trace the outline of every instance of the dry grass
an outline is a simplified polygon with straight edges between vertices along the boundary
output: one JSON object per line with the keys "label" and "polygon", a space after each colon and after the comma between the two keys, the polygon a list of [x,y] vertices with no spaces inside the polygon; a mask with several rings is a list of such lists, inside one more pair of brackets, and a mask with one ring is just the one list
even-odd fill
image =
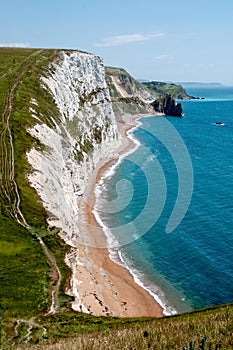
{"label": "dry grass", "polygon": [[[112,319],[108,324],[108,318],[103,318],[101,327],[96,329],[96,322],[101,320],[94,317],[87,316],[89,321],[85,320],[85,316],[76,320],[76,334],[74,337],[74,318],[70,318],[70,332],[72,329],[72,339],[69,335],[69,325],[59,316],[60,328],[55,319],[47,320],[47,324],[42,325],[47,328],[47,335],[48,339],[43,341],[36,345],[20,345],[11,343],[13,347],[4,347],[1,349],[34,350],[61,350],[92,349],[105,350],[109,349],[113,350],[132,349],[138,350],[151,349],[158,349],[204,350],[233,349],[233,305],[227,305],[221,307],[199,311],[161,319],[134,319],[125,321],[118,319]],[[52,322],[55,323],[57,327],[52,327]],[[51,331],[49,322],[51,322]]]}

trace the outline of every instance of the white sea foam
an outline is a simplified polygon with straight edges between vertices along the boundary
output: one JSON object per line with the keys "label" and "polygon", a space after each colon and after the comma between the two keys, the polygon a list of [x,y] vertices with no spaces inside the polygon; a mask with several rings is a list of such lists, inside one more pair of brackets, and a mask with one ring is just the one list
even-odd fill
{"label": "white sea foam", "polygon": [[121,252],[116,239],[113,235],[111,231],[103,222],[100,216],[98,211],[94,209],[93,212],[98,223],[102,228],[105,234],[107,242],[107,247],[109,252],[109,256],[111,260],[128,270],[132,276],[134,280],[134,282],[147,291],[162,308],[163,310],[163,314],[166,316],[177,314],[177,311],[173,307],[169,305],[162,290],[158,287],[154,285],[149,285],[146,281],[142,282],[144,278],[140,275],[140,272],[135,269],[132,265],[132,263],[127,260],[123,256]]}
{"label": "white sea foam", "polygon": [[[113,177],[116,171],[116,169],[123,161],[126,157],[135,152],[138,147],[140,146],[140,142],[134,138],[131,134],[132,133],[127,132],[128,137],[135,143],[135,147],[129,150],[120,156],[119,156],[118,160],[103,173],[101,178],[98,182],[96,187],[98,188],[99,185],[104,185],[104,180],[105,182],[106,178],[110,178]],[[136,130],[136,127],[135,128]]]}
{"label": "white sea foam", "polygon": [[167,301],[164,293],[158,286],[152,285],[145,281],[145,277],[143,277],[139,271],[135,269],[132,265],[127,259],[123,257],[122,253],[119,250],[119,256],[121,261],[121,265],[128,269],[128,270],[133,277],[134,280],[136,284],[137,284],[149,293],[154,299],[163,309],[163,314],[166,316],[177,314],[177,312],[173,307],[169,305]]}
{"label": "white sea foam", "polygon": [[132,276],[134,280],[134,282],[147,291],[162,308],[163,310],[163,314],[167,316],[176,314],[177,312],[173,307],[169,305],[162,290],[157,286],[153,285],[149,285],[146,281],[143,282],[144,279],[140,274],[132,265],[132,262],[130,262],[123,256],[118,243],[116,239],[112,233],[110,228],[106,226],[102,219],[100,214],[101,210],[101,207],[99,198],[102,196],[105,182],[107,178],[111,178],[115,173],[117,168],[123,161],[128,156],[134,152],[140,147],[141,143],[135,138],[133,134],[136,129],[140,127],[141,123],[139,119],[137,119],[137,125],[129,130],[127,132],[127,137],[131,139],[134,142],[135,146],[123,154],[119,156],[118,160],[109,168],[104,172],[101,178],[96,185],[95,189],[95,193],[96,201],[93,211],[93,213],[98,223],[102,228],[105,234],[107,243],[107,247],[109,252],[109,256],[111,260],[128,270]]}

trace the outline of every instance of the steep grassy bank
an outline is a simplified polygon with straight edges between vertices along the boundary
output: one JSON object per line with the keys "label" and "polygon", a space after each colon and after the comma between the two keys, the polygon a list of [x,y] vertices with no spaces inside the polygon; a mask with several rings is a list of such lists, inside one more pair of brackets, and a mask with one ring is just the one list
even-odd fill
{"label": "steep grassy bank", "polygon": [[169,96],[170,94],[171,98],[178,99],[182,99],[187,100],[193,98],[187,94],[184,88],[180,85],[169,83],[152,81],[150,82],[143,82],[142,84],[152,91],[160,97],[168,94]]}
{"label": "steep grassy bank", "polygon": [[152,114],[154,109],[150,106],[149,102],[153,101],[159,95],[150,90],[144,85],[140,83],[131,76],[128,72],[121,68],[111,67],[106,67],[105,70],[106,76],[106,80],[111,97],[114,111],[115,115],[119,118],[126,113],[132,114],[143,113],[147,114],[151,112]]}
{"label": "steep grassy bank", "polygon": [[[147,114],[149,113],[153,114],[154,110],[153,105],[154,102],[165,98],[166,94],[170,96],[172,100],[179,99],[192,99],[193,97],[189,96],[181,85],[178,85],[170,83],[158,82],[154,81],[141,83],[135,79],[126,71],[122,68],[110,67],[105,67],[106,76],[106,80],[112,99],[114,112],[118,118],[125,113],[132,114],[143,113]],[[158,111],[163,113],[163,111]]]}
{"label": "steep grassy bank", "polygon": [[[70,298],[63,292],[70,272],[64,262],[67,247],[58,236],[58,231],[55,227],[48,230],[46,220],[46,213],[35,190],[30,187],[27,180],[27,174],[32,170],[28,164],[26,154],[33,146],[38,149],[46,147],[28,133],[27,129],[38,123],[33,114],[40,117],[40,121],[53,128],[54,121],[59,121],[58,111],[50,94],[41,87],[40,75],[46,72],[48,63],[57,56],[57,50],[15,49],[0,49],[0,108],[2,118],[0,128],[1,141],[0,146],[1,163],[0,186],[0,306],[0,348],[9,350],[30,348],[53,349],[149,349],[231,349],[233,345],[233,305],[162,319],[127,319],[96,317],[70,311],[69,304]],[[135,83],[135,89],[130,92],[126,77],[122,76],[126,81],[125,90],[121,90],[121,86],[114,78],[112,88],[115,89],[117,84],[116,101],[120,107],[120,112],[125,112],[126,104],[129,112],[148,110],[148,105],[140,98],[150,98],[149,90],[140,90],[141,86]],[[51,290],[56,289],[56,314],[48,314],[51,303]],[[101,139],[98,128],[95,133],[96,141]],[[42,241],[48,253],[46,253],[41,243]],[[86,148],[91,148],[89,143]],[[135,108],[138,103],[139,109]]]}
{"label": "steep grassy bank", "polygon": [[[30,187],[26,177],[30,170],[26,157],[26,152],[30,150],[32,146],[41,147],[41,145],[26,132],[27,128],[33,126],[36,122],[30,112],[31,104],[35,96],[40,103],[41,121],[48,122],[51,114],[55,119],[57,112],[56,107],[52,102],[52,98],[41,86],[39,76],[46,68],[48,63],[57,53],[53,50],[17,49],[0,48],[0,108],[2,117],[0,128],[1,135],[0,152],[1,157],[0,200],[0,277],[1,284],[0,293],[0,307],[3,318],[15,316],[20,317],[27,317],[43,311],[47,312],[50,300],[49,286],[52,282],[52,269],[51,264],[41,248],[38,238],[48,236],[45,211],[34,189]],[[63,261],[65,248],[57,237],[53,242],[54,250],[60,257],[59,265],[68,275],[68,270]],[[54,236],[50,234],[46,239],[49,247]]]}
{"label": "steep grassy bank", "polygon": [[[123,319],[107,317],[94,317],[82,314],[73,313],[63,314],[58,314],[48,317],[40,317],[34,318],[33,323],[29,324],[26,320],[19,325],[14,319],[3,324],[2,339],[4,343],[1,349],[7,350],[14,349],[24,350],[29,349],[65,349],[69,350],[88,349],[114,349],[133,349],[140,350],[149,349],[190,350],[233,349],[233,305],[226,305],[224,306],[161,319]],[[25,344],[26,341],[32,345]]]}

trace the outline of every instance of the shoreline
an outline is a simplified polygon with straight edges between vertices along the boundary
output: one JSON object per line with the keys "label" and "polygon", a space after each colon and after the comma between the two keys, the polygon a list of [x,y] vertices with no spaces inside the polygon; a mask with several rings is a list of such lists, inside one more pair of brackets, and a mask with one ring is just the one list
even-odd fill
{"label": "shoreline", "polygon": [[[121,143],[114,158],[98,166],[96,171],[88,186],[88,201],[83,200],[81,204],[81,208],[83,224],[81,228],[82,234],[85,238],[84,243],[78,243],[78,262],[75,275],[80,302],[80,309],[96,316],[141,317],[162,317],[166,315],[165,310],[157,300],[155,295],[146,288],[127,266],[124,262],[118,250],[106,249],[108,239],[100,222],[95,214],[96,190],[98,184],[119,162],[123,158],[129,153],[133,152],[138,146],[134,139],[129,136],[129,132],[131,133],[138,125],[138,118],[149,116],[152,114],[142,115],[124,116],[123,123],[118,123],[118,133]],[[112,253],[117,253],[117,259],[113,257]]]}

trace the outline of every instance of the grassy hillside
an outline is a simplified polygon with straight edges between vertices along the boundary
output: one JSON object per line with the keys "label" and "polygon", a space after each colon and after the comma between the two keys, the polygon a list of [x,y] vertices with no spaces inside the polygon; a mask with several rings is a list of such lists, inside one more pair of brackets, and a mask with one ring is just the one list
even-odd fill
{"label": "grassy hillside", "polygon": [[190,99],[191,97],[187,95],[187,94],[184,88],[180,85],[175,84],[171,83],[166,83],[162,82],[150,81],[152,82],[147,82],[141,83],[145,86],[152,91],[160,96],[162,96],[167,95],[165,94],[171,95],[172,98],[177,99]]}
{"label": "grassy hillside", "polygon": [[116,115],[118,117],[125,113],[133,114],[140,113],[153,113],[154,109],[150,107],[152,103],[159,100],[167,95],[170,95],[172,99],[191,99],[192,97],[188,96],[184,88],[180,85],[170,83],[158,82],[153,81],[141,83],[135,79],[126,71],[122,68],[110,67],[106,67],[106,81],[109,89],[113,104],[113,108]]}
{"label": "grassy hillside", "polygon": [[[26,129],[39,122],[31,116],[32,102],[35,98],[39,104],[32,107],[39,110],[41,121],[51,126],[51,115],[55,120],[59,117],[57,109],[48,92],[41,88],[39,76],[46,72],[48,63],[57,56],[58,50],[16,49],[0,48],[0,109],[1,113],[0,136],[0,245],[0,348],[5,350],[16,349],[136,349],[233,349],[233,306],[230,305],[194,313],[161,319],[127,319],[96,317],[73,312],[69,308],[70,298],[64,294],[64,287],[68,280],[70,271],[63,261],[67,248],[62,240],[58,237],[56,228],[48,230],[46,223],[46,213],[36,193],[28,184],[27,173],[31,171],[26,159],[26,153],[32,146],[40,148],[41,144],[30,136]],[[56,286],[56,305],[59,311],[53,315],[47,315],[51,304],[51,288]],[[122,111],[126,103],[131,104],[133,96],[123,98]],[[148,90],[140,90],[136,83],[136,90],[143,94]],[[135,101],[140,104],[140,100],[138,96]],[[62,277],[58,282],[60,272]]]}
{"label": "grassy hillside", "polygon": [[110,93],[112,101],[115,114],[118,117],[126,113],[132,114],[141,113],[146,113],[154,111],[149,104],[149,103],[159,96],[144,85],[140,83],[131,76],[126,70],[122,68],[110,67],[106,67],[105,70],[106,76],[106,80]]}
{"label": "grassy hillside", "polygon": [[20,323],[13,319],[7,322],[2,322],[3,327],[1,333],[2,345],[1,349],[7,350],[14,349],[22,350],[31,349],[39,349],[43,350],[52,349],[64,349],[68,350],[83,349],[110,350],[132,349],[141,350],[148,349],[191,350],[204,350],[233,349],[233,305],[226,305],[220,307],[176,316],[159,319],[125,319],[106,317],[96,317],[75,313],[59,313],[49,317],[37,317],[29,321],[25,320]]}
{"label": "grassy hillside", "polygon": [[105,70],[106,74],[106,78],[110,92],[112,98],[116,98],[119,97],[119,91],[116,90],[116,87],[114,83],[114,79],[110,79],[113,77],[113,78],[117,78],[117,80],[119,84],[128,96],[129,97],[133,96],[137,96],[141,98],[143,100],[149,99],[150,100],[155,98],[159,95],[158,94],[153,92],[149,89],[148,90],[147,86],[142,84],[132,77],[126,70],[122,68],[112,67],[106,67]]}
{"label": "grassy hillside", "polygon": [[[53,262],[52,249],[58,257],[57,262],[61,270],[67,270],[63,260],[65,248],[62,242],[55,236],[55,232],[49,233],[47,228],[45,211],[34,189],[30,188],[27,178],[27,173],[30,169],[26,159],[26,152],[30,150],[32,146],[41,147],[39,143],[29,135],[26,130],[37,122],[31,115],[30,110],[32,99],[36,98],[40,106],[41,120],[48,124],[52,114],[55,119],[58,112],[50,96],[41,86],[39,76],[46,69],[48,62],[58,53],[53,50],[16,49],[0,48],[0,109],[1,113],[0,136],[0,153],[1,157],[0,170],[1,175],[0,180],[0,277],[1,284],[0,293],[0,308],[3,319],[14,316],[21,317],[27,317],[40,312],[47,312],[50,303],[49,286],[54,282],[51,275],[57,268]],[[41,237],[51,252],[50,258],[45,252],[40,243]]]}

